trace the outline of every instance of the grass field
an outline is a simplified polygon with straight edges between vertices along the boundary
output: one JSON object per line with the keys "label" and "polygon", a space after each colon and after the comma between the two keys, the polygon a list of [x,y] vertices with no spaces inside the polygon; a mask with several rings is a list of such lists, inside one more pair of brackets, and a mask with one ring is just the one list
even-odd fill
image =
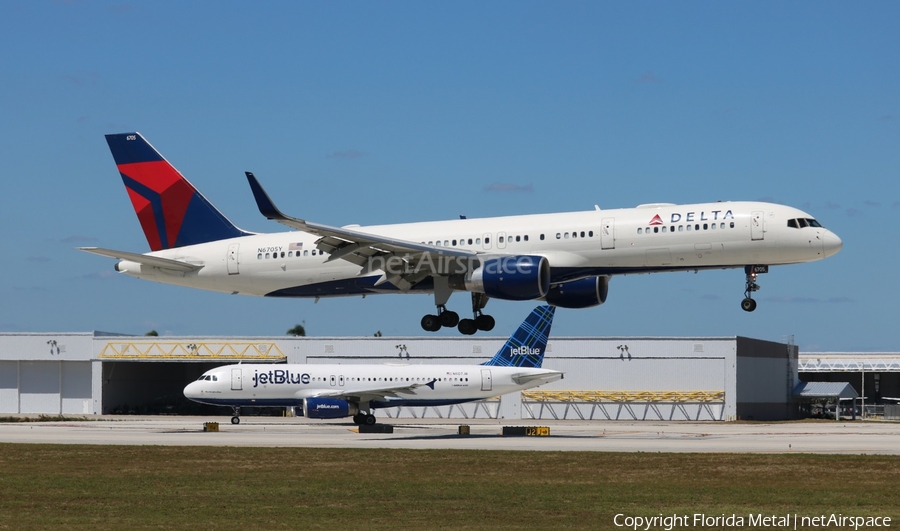
{"label": "grass field", "polygon": [[900,458],[883,456],[593,453],[248,448],[27,445],[0,444],[0,529],[324,529],[332,530],[455,529],[616,529],[612,518],[618,513],[635,516],[678,514],[832,514],[894,517],[893,527],[900,525]]}

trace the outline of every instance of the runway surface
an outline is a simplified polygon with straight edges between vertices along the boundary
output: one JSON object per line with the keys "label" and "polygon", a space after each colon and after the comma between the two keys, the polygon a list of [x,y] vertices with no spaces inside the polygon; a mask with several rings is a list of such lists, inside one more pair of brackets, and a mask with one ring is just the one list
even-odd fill
{"label": "runway surface", "polygon": [[[388,421],[394,428],[393,434],[360,434],[352,423],[344,421],[312,421],[302,418],[242,417],[240,425],[232,425],[227,417],[103,417],[85,421],[0,423],[0,443],[205,446],[442,449],[513,450],[530,451],[676,452],[878,454],[900,455],[900,422],[836,422],[722,423],[591,421],[501,421],[482,419],[459,420],[405,419]],[[501,436],[502,426],[549,426],[551,435],[540,437]],[[219,421],[220,432],[203,432],[203,422]],[[458,425],[470,425],[471,436],[458,436]]]}

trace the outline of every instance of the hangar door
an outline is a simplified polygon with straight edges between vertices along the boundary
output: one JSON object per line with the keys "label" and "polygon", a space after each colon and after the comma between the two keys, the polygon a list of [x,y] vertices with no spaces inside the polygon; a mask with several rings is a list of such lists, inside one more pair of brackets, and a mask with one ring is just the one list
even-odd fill
{"label": "hangar door", "polygon": [[92,414],[91,365],[90,361],[26,361],[10,362],[2,362],[0,373],[0,412],[15,413],[50,414]]}

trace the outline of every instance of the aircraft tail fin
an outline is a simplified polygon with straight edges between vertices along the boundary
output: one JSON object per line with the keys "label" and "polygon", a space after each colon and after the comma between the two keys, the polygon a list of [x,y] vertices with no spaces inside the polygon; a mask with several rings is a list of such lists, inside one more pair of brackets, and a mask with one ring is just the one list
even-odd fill
{"label": "aircraft tail fin", "polygon": [[520,326],[509,338],[502,348],[496,353],[492,359],[483,364],[489,366],[508,366],[541,368],[555,310],[553,306],[544,305],[536,307]]}
{"label": "aircraft tail fin", "polygon": [[226,239],[250,234],[236,227],[170,164],[139,132],[106,135],[106,139],[150,247],[154,251]]}

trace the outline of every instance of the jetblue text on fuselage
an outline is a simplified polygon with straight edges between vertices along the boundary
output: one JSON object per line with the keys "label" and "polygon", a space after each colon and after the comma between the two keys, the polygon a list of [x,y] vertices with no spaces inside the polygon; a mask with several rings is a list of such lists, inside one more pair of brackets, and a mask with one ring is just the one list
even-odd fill
{"label": "jetblue text on fuselage", "polygon": [[310,375],[306,373],[295,373],[289,370],[276,369],[265,372],[254,372],[252,379],[254,388],[261,384],[263,385],[270,384],[291,384],[298,385],[302,383],[307,385],[310,381]]}

